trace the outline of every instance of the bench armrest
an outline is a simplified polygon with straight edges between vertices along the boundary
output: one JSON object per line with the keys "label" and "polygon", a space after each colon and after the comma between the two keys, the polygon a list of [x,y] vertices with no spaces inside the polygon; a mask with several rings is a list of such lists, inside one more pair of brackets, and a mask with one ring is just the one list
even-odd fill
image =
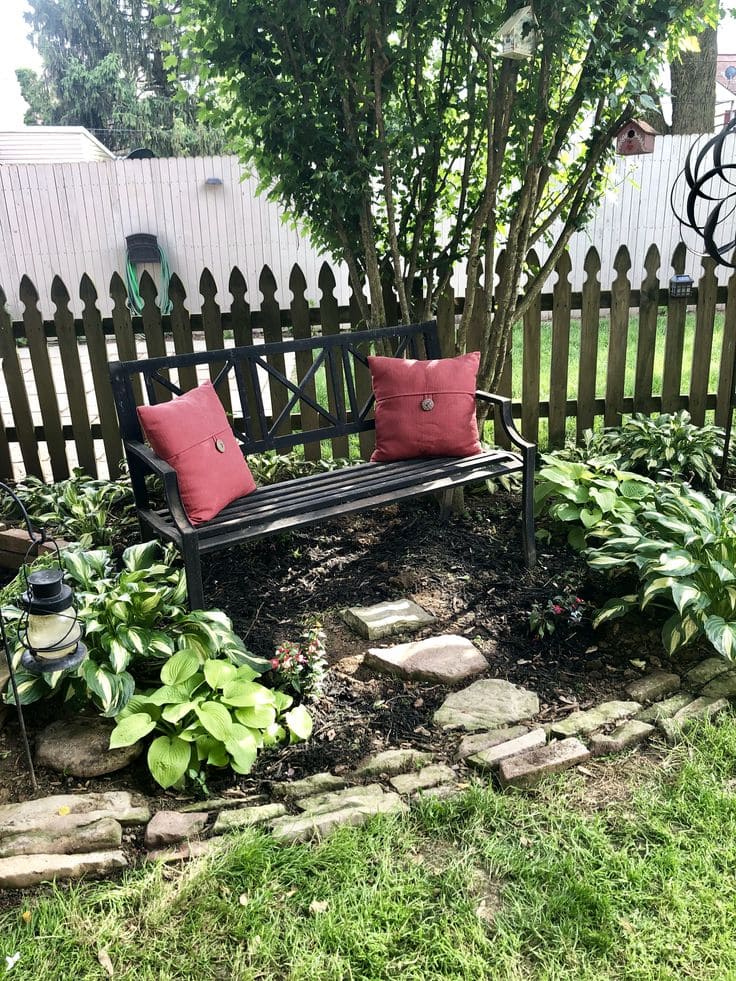
{"label": "bench armrest", "polygon": [[168,506],[175,523],[182,530],[193,529],[191,524],[182,505],[177,476],[175,469],[164,460],[159,457],[150,447],[140,441],[126,440],[125,445],[127,452],[137,460],[144,470],[161,478]]}
{"label": "bench armrest", "polygon": [[477,400],[488,402],[499,408],[499,418],[505,434],[514,445],[523,450],[535,450],[537,445],[524,439],[518,431],[514,423],[512,413],[512,402],[510,398],[482,391],[476,391],[475,395]]}

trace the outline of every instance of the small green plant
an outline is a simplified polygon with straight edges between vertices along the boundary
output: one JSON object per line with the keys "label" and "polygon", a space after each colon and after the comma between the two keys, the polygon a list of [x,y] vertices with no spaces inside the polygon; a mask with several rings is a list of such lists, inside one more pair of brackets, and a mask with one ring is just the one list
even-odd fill
{"label": "small green plant", "polygon": [[[71,478],[57,483],[48,484],[31,474],[13,488],[35,525],[53,527],[61,537],[79,544],[83,548],[105,546],[122,539],[135,523],[135,515],[133,497],[129,481],[125,479],[115,481],[101,480],[87,476],[81,469],[75,468]],[[2,518],[15,522],[19,518],[17,506],[10,502],[3,501]]]}
{"label": "small green plant", "polygon": [[656,485],[650,478],[617,469],[611,462],[598,460],[587,463],[571,461],[554,453],[543,456],[545,464],[539,472],[534,495],[537,515],[548,514],[568,529],[567,540],[574,549],[583,549],[589,536],[604,534],[607,527],[612,523],[632,521],[642,508],[652,501]]}
{"label": "small green plant", "polygon": [[662,641],[670,654],[704,636],[719,654],[730,659],[736,654],[736,495],[717,491],[713,499],[685,485],[664,485],[659,488],[652,506],[640,512],[635,522],[612,525],[599,548],[587,550],[586,557],[590,567],[620,571],[627,568],[636,570],[640,584],[638,592],[609,600],[594,617],[594,626],[614,619],[635,608],[661,607],[672,612],[662,627]]}
{"label": "small green plant", "polygon": [[284,642],[277,647],[270,664],[274,687],[287,691],[291,690],[294,694],[314,699],[322,693],[327,666],[324,643],[325,635],[318,623],[306,629],[297,643],[289,641]]}
{"label": "small green plant", "polygon": [[323,459],[315,461],[305,459],[295,453],[285,454],[279,454],[274,451],[267,451],[260,454],[256,454],[248,456],[248,463],[256,483],[260,486],[341,468],[350,465],[351,461],[347,459]]}
{"label": "small green plant", "polygon": [[279,743],[288,738],[293,741],[310,738],[313,720],[304,704],[291,708],[293,698],[284,692],[267,688],[256,681],[257,673],[247,665],[236,666],[227,660],[203,657],[199,651],[186,647],[174,654],[161,669],[162,686],[146,694],[135,695],[119,715],[110,739],[110,748],[129,746],[154,732],[159,733],[149,746],[147,760],[152,777],[161,787],[183,786],[188,780],[203,784],[207,767],[229,767],[240,775],[250,772],[260,748]]}
{"label": "small green plant", "polygon": [[543,603],[534,603],[529,616],[529,628],[531,633],[541,639],[554,634],[557,629],[564,625],[577,624],[581,622],[583,618],[585,602],[571,588],[566,587],[564,591]]}

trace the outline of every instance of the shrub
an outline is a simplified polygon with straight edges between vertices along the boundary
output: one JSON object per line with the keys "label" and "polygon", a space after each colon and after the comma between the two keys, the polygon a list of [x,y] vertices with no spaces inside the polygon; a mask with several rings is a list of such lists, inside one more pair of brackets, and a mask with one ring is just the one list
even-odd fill
{"label": "shrub", "polygon": [[717,491],[713,499],[687,486],[666,485],[659,488],[652,506],[638,513],[636,522],[613,524],[600,548],[588,550],[586,557],[592,567],[602,569],[636,569],[640,582],[639,592],[609,600],[594,618],[594,625],[622,616],[632,608],[644,609],[651,605],[674,611],[662,627],[663,644],[670,654],[704,636],[721,656],[732,658],[736,649],[736,495]]}
{"label": "shrub", "polygon": [[611,523],[632,521],[641,509],[651,503],[656,486],[649,478],[618,469],[611,461],[593,460],[588,463],[570,461],[562,455],[552,453],[542,456],[545,464],[539,472],[535,495],[536,514],[548,514],[568,529],[567,538],[572,547],[579,550],[584,547],[589,536],[603,534]]}
{"label": "shrub", "polygon": [[312,720],[305,706],[290,708],[293,699],[285,693],[267,688],[256,681],[257,673],[247,665],[237,667],[225,659],[209,659],[189,646],[179,651],[168,660],[161,670],[162,687],[148,693],[134,696],[120,714],[110,739],[110,748],[129,746],[155,731],[159,734],[149,746],[147,760],[152,777],[164,788],[183,784],[188,779],[203,783],[207,766],[229,767],[241,775],[249,772],[261,747],[278,743],[290,737],[292,741],[309,738],[312,730]]}

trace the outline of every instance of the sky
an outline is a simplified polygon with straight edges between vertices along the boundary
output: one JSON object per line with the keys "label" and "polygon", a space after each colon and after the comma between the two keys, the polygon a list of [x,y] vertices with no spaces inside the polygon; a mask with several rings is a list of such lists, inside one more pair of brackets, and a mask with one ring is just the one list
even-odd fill
{"label": "sky", "polygon": [[[23,115],[26,107],[21,97],[15,74],[15,69],[21,67],[39,68],[39,57],[27,40],[27,26],[23,19],[23,13],[26,8],[26,0],[0,0],[2,15],[0,22],[0,129],[14,129],[23,125]],[[723,53],[736,53],[736,17],[727,15],[719,30],[719,51]],[[736,9],[736,0],[728,0],[723,5],[727,11]]]}

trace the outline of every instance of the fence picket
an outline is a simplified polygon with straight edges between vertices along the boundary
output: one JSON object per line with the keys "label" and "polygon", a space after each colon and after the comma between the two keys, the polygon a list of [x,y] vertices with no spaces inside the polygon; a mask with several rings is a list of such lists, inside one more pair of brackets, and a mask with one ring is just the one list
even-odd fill
{"label": "fence picket", "polygon": [[564,250],[555,267],[558,278],[553,290],[552,333],[552,346],[550,364],[549,437],[549,443],[551,447],[564,445],[565,437],[571,308],[571,285],[570,281],[571,263],[569,253]]}
{"label": "fence picket", "polygon": [[[281,313],[275,296],[277,285],[270,266],[264,266],[259,279],[259,289],[262,294],[261,313],[265,343],[279,342],[283,339],[281,325]],[[269,374],[268,381],[271,400],[271,419],[276,420],[288,404],[287,392],[282,383]],[[281,353],[268,358],[268,362],[279,374],[286,375],[285,359]],[[285,418],[276,430],[278,435],[288,434],[291,430],[290,421]]]}
{"label": "fence picket", "polygon": [[[321,294],[320,303],[320,316],[323,335],[337,334],[340,330],[340,320],[338,303],[334,293],[336,282],[334,274],[327,262],[323,262],[319,270],[318,283]],[[328,405],[332,413],[339,417],[345,409],[345,390],[343,366],[340,360],[331,358],[327,373]],[[348,436],[333,438],[332,443],[332,453],[335,460],[349,457],[349,445]]]}
{"label": "fence picket", "polygon": [[104,449],[109,474],[114,476],[120,472],[120,465],[124,456],[119,431],[108,366],[107,346],[100,312],[97,306],[98,293],[90,278],[85,274],[81,279],[79,294],[83,303],[82,320],[98,411]]}
{"label": "fence picket", "polygon": [[456,328],[455,321],[455,299],[452,285],[450,281],[438,299],[436,316],[438,327],[438,336],[442,356],[446,358],[452,357],[456,354],[455,347]]}
{"label": "fence picket", "polygon": [[631,267],[631,261],[628,249],[624,244],[617,250],[614,265],[617,275],[612,285],[608,355],[608,371],[604,417],[605,426],[616,426],[621,424],[623,408],[630,299],[631,289],[629,280],[626,274]]}
{"label": "fence picket", "polygon": [[24,306],[23,318],[36,388],[37,397],[41,413],[44,434],[50,458],[52,474],[55,481],[60,481],[69,477],[69,469],[66,454],[66,448],[47,342],[42,318],[38,305],[38,294],[34,285],[28,277],[24,275],[20,285],[20,296]]}
{"label": "fence picket", "polygon": [[656,245],[651,245],[645,259],[646,276],[641,285],[638,326],[637,352],[634,391],[634,412],[647,412],[651,410],[651,401],[656,340],[659,290],[659,280],[657,274],[660,264],[660,254]]}
{"label": "fence picket", "polygon": [[[668,297],[667,320],[662,388],[662,412],[674,412],[679,405],[681,383],[685,328],[687,312],[687,300]],[[671,264],[674,275],[684,274],[687,252],[684,242],[680,242],[674,250]]]}
{"label": "fence picket", "polygon": [[[365,405],[372,392],[372,387],[369,369],[356,360],[354,366],[355,389],[359,406]],[[356,295],[351,288],[349,307],[351,327],[355,330],[365,329],[365,325]],[[365,460],[369,459],[375,447],[375,431],[368,431],[359,433],[359,442],[361,458]]]}
{"label": "fence picket", "polygon": [[[26,473],[43,479],[43,469],[40,461],[32,414],[15,341],[11,319],[6,307],[6,295],[0,287],[0,358],[17,437]],[[2,479],[12,479],[13,475],[9,446],[7,451],[3,448],[1,462],[5,468],[2,472]]]}
{"label": "fence picket", "polygon": [[[169,285],[169,295],[172,306],[170,318],[172,337],[176,355],[190,353],[194,351],[193,337],[189,312],[185,307],[186,294],[184,286],[178,275],[174,273],[171,278]],[[189,391],[197,386],[197,374],[195,366],[187,366],[178,368],[178,379],[179,387],[184,391]]]}
{"label": "fence picket", "polygon": [[584,431],[594,426],[597,374],[598,344],[600,329],[600,315],[601,287],[599,275],[601,266],[599,254],[595,247],[591,247],[587,252],[584,265],[586,276],[582,292],[580,330],[580,352],[578,374],[578,385],[576,431],[578,440],[582,439]]}
{"label": "fence picket", "polygon": [[[290,306],[294,338],[311,338],[311,333],[309,306],[305,295],[307,287],[306,279],[298,264],[294,264],[289,279],[289,288],[293,297]],[[300,399],[299,406],[301,430],[305,431],[318,428],[320,423],[320,415],[310,406]],[[297,378],[300,383],[312,367],[313,359],[311,350],[304,350],[296,353],[295,357]],[[315,441],[304,445],[304,455],[306,460],[319,460],[321,456],[321,444]],[[314,377],[305,387],[305,394],[317,401],[316,385]]]}
{"label": "fence picket", "polygon": [[54,276],[51,287],[51,298],[56,308],[54,316],[59,351],[71,420],[72,433],[76,448],[78,465],[86,472],[97,478],[97,468],[94,442],[92,437],[79,349],[75,331],[74,317],[69,308],[70,297],[67,288],[59,276]]}
{"label": "fence picket", "polygon": [[[228,286],[232,299],[230,314],[230,322],[233,332],[234,342],[237,347],[254,344],[250,305],[246,299],[247,285],[245,278],[236,265],[231,270]],[[257,405],[252,374],[248,372],[238,380],[244,387],[247,394],[246,405]],[[244,428],[255,438],[261,438],[260,420],[256,414],[248,420],[243,421]]]}
{"label": "fence picket", "polygon": [[[127,300],[127,289],[120,275],[116,272],[112,275],[109,287],[109,294],[113,301],[112,318],[118,356],[119,361],[134,361],[138,358],[135,334],[133,328],[131,315]],[[143,400],[140,378],[136,376],[133,380],[133,386],[137,404],[142,404]]]}
{"label": "fence picket", "polygon": [[734,379],[734,370],[736,363],[736,271],[729,278],[727,286],[727,298],[725,312],[715,415],[715,424],[725,428],[732,406]]}
{"label": "fence picket", "polygon": [[689,401],[689,411],[694,424],[700,426],[705,422],[706,403],[709,384],[710,365],[717,294],[716,264],[712,258],[706,256],[703,260],[703,272],[698,285],[698,299],[696,313],[696,327],[693,348],[692,368]]}
{"label": "fence picket", "polygon": [[[217,291],[217,285],[212,274],[209,269],[205,268],[200,276],[199,291],[203,298],[202,307],[202,319],[206,350],[220,350],[225,347],[224,334],[222,324],[221,311],[216,299]],[[218,393],[226,413],[232,415],[232,403],[229,385],[219,385]],[[214,382],[217,376],[218,368],[210,366],[210,380]]]}

